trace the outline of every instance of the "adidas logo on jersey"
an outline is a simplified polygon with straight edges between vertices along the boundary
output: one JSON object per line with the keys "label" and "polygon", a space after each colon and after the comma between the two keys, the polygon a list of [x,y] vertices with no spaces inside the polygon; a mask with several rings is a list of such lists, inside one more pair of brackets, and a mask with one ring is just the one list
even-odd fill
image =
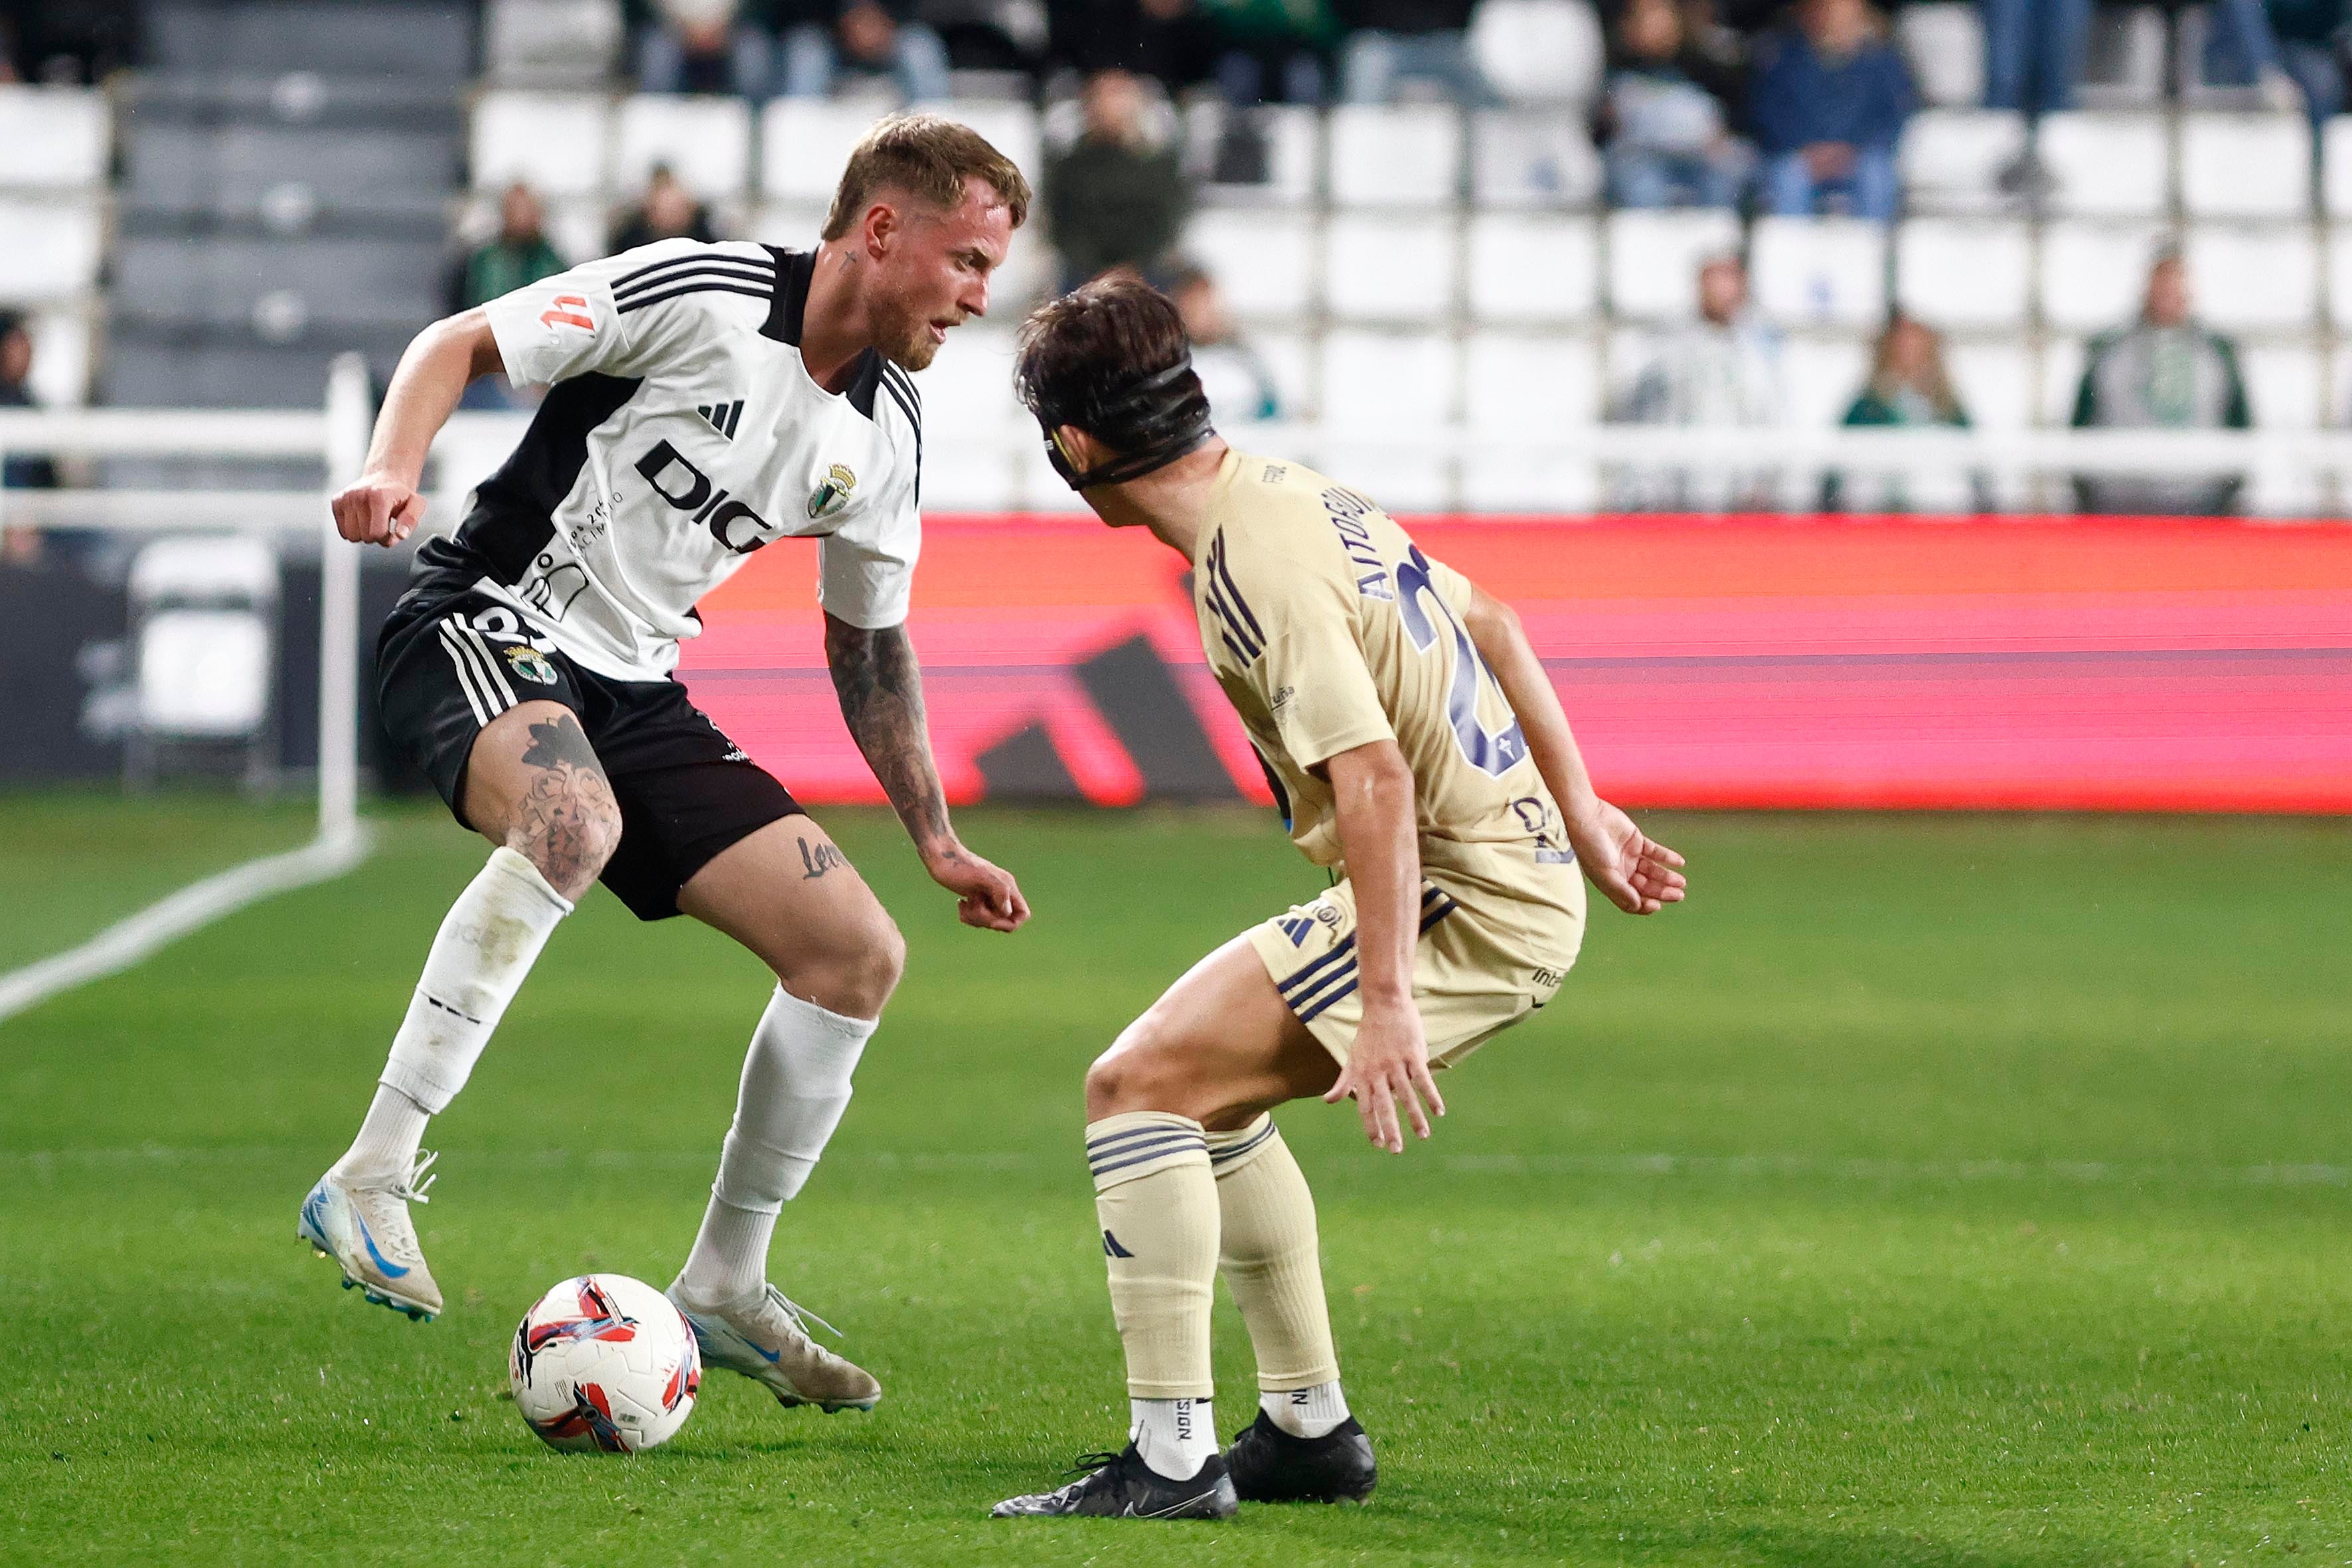
{"label": "adidas logo on jersey", "polygon": [[742,399],[709,405],[698,405],[697,412],[723,437],[732,440],[744,406]]}

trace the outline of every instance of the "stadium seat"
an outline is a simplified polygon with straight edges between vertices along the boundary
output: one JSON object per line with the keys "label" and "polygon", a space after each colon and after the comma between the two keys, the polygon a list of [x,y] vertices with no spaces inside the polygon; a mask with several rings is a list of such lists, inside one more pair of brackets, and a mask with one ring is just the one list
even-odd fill
{"label": "stadium seat", "polygon": [[2352,219],[2352,113],[2332,117],[2326,122],[2320,140],[2320,201],[2325,216],[2336,220]]}
{"label": "stadium seat", "polygon": [[7,148],[7,156],[0,161],[0,189],[42,189],[81,190],[104,184],[110,138],[110,113],[104,95],[94,89],[0,85],[0,147]]}
{"label": "stadium seat", "polygon": [[173,236],[134,235],[121,241],[116,252],[115,310],[119,316],[151,322],[253,328],[271,342],[296,342],[311,327],[422,325],[439,313],[443,247],[434,239],[401,241],[375,237],[280,238],[216,237],[194,247]]}
{"label": "stadium seat", "polygon": [[2163,231],[2152,223],[2057,223],[2043,226],[2037,282],[2041,312],[2046,325],[2063,331],[2086,332],[2119,326],[2136,317],[2145,291],[2147,271]]}
{"label": "stadium seat", "polygon": [[926,429],[954,430],[959,440],[978,436],[1000,437],[1021,427],[1027,417],[1013,391],[1013,334],[1010,329],[969,325],[951,333],[930,366],[914,377],[921,397]]}
{"label": "stadium seat", "polygon": [[100,209],[92,203],[0,199],[0,233],[9,237],[0,247],[0,306],[16,306],[68,300],[91,287],[97,279],[101,251]]}
{"label": "stadium seat", "polygon": [[469,147],[471,183],[476,189],[496,190],[520,179],[546,197],[600,195],[606,182],[605,160],[610,130],[609,102],[603,95],[493,89],[481,94],[473,110]]}
{"label": "stadium seat", "polygon": [[32,314],[27,324],[35,346],[29,383],[36,404],[43,407],[76,407],[89,402],[92,357],[92,326],[90,317],[78,309],[53,309]]}
{"label": "stadium seat", "polygon": [[331,5],[289,0],[262,4],[218,4],[206,0],[151,0],[137,8],[146,23],[142,68],[213,76],[305,74],[326,78],[408,79],[418,83],[457,83],[474,69],[474,5],[412,5],[398,0],[342,0]]}
{"label": "stadium seat", "polygon": [[1783,342],[1781,360],[1787,413],[1784,423],[1805,429],[1837,426],[1869,378],[1872,342],[1860,336],[1844,334],[1792,335]]}
{"label": "stadium seat", "polygon": [[2023,343],[2013,342],[1947,343],[1945,363],[1957,395],[1974,426],[1992,430],[2012,430],[2030,426],[2034,421],[2036,398],[2032,359]]}
{"label": "stadium seat", "polygon": [[1328,221],[1323,244],[1324,296],[1327,308],[1335,317],[1354,321],[1422,324],[1440,322],[1451,315],[1457,291],[1460,226],[1451,217],[1339,214]]}
{"label": "stadium seat", "polygon": [[2100,5],[2094,7],[2082,82],[2077,89],[2076,98],[2085,108],[2100,110],[2132,110],[2158,107],[2164,96],[2168,33],[2164,9],[2155,5]]}
{"label": "stadium seat", "polygon": [[1463,342],[1464,426],[1475,436],[1511,436],[1539,439],[1597,423],[1601,410],[1601,353],[1592,337],[1488,331],[1471,333]]}
{"label": "stadium seat", "polygon": [[2074,334],[2045,339],[2037,367],[2039,413],[2041,423],[2051,427],[2069,426],[2087,361],[2087,339]]}
{"label": "stadium seat", "polygon": [[1472,511],[1552,515],[1590,513],[1602,509],[1603,500],[1598,465],[1589,458],[1532,447],[1490,454],[1462,465],[1457,505]]}
{"label": "stadium seat", "polygon": [[2201,321],[2227,331],[2312,331],[2318,316],[2320,262],[2317,237],[2308,226],[2251,226],[2236,223],[2202,225],[2192,229],[2186,237],[2185,253],[2195,310]]}
{"label": "stadium seat", "polygon": [[1696,313],[1696,273],[1701,263],[1714,256],[1737,253],[1740,244],[1737,215],[1718,210],[1622,211],[1610,214],[1604,227],[1611,306],[1618,317],[1633,320],[1681,321]]}
{"label": "stadium seat", "polygon": [[2267,429],[2310,430],[2326,425],[2326,375],[2323,353],[2315,344],[2304,342],[2259,343],[2241,349],[2240,363],[2256,426]]}
{"label": "stadium seat", "polygon": [[730,98],[638,95],[623,100],[616,119],[611,180],[616,190],[633,195],[642,191],[655,164],[667,164],[690,192],[703,199],[724,199],[740,195],[747,186],[750,164],[751,120],[746,102]]}
{"label": "stadium seat", "polygon": [[1769,319],[1784,326],[1874,327],[1883,321],[1886,308],[1887,243],[1884,225],[1849,218],[1766,217],[1758,219],[1751,234],[1749,263],[1753,295],[1760,310]]}
{"label": "stadium seat", "polygon": [[1908,314],[1939,329],[2022,330],[2029,316],[2032,291],[2032,241],[2027,225],[2016,222],[1916,217],[1898,227],[1895,239],[1895,300]]}
{"label": "stadium seat", "polygon": [[1467,229],[1467,302],[1471,317],[1488,323],[1559,323],[1583,321],[1592,316],[1599,304],[1598,224],[1591,218],[1493,213],[1472,217]]}
{"label": "stadium seat", "polygon": [[[181,743],[257,742],[268,726],[274,680],[273,631],[280,589],[278,560],[270,544],[249,536],[187,536],[158,540],[141,548],[131,562],[127,581],[136,648],[134,721],[128,738],[126,769],[135,780],[152,779],[159,748]],[[257,746],[246,763],[257,774],[271,764]]]}
{"label": "stadium seat", "polygon": [[976,100],[961,100],[930,107],[933,110],[981,132],[1037,186],[1042,180],[1044,152],[1043,133],[1037,111],[1025,101]]}
{"label": "stadium seat", "polygon": [[484,55],[489,79],[507,86],[595,87],[609,79],[623,40],[622,7],[615,0],[489,0],[486,8]]}
{"label": "stadium seat", "polygon": [[1469,42],[1472,56],[1488,83],[1508,102],[1555,105],[1580,112],[1600,90],[1604,45],[1600,22],[1593,7],[1582,0],[1481,0],[1472,16]]}
{"label": "stadium seat", "polygon": [[1899,172],[1909,209],[1920,213],[1982,213],[2004,207],[2013,200],[1999,187],[2000,175],[2024,154],[2028,130],[2021,115],[2008,111],[1933,108],[1915,115],[1906,128],[1898,151]]}
{"label": "stadium seat", "polygon": [[1472,196],[1478,205],[1489,207],[1537,205],[1581,208],[1597,203],[1602,188],[1602,164],[1582,118],[1559,110],[1480,110],[1470,116],[1470,167]]}
{"label": "stadium seat", "polygon": [[1186,255],[1215,279],[1229,307],[1240,316],[1295,322],[1313,306],[1317,256],[1315,226],[1310,216],[1295,211],[1209,208],[1196,213],[1188,226],[1183,245]]}
{"label": "stadium seat", "polygon": [[2038,128],[2036,146],[2042,166],[2053,182],[2048,210],[2064,216],[2152,216],[2166,211],[2172,193],[2169,141],[2165,119],[2156,114],[2105,113],[2077,110],[2045,114]]}
{"label": "stadium seat", "polygon": [[2208,112],[2188,112],[2180,117],[2180,200],[2188,218],[2307,218],[2311,212],[2313,142],[2308,121],[2301,114]]}
{"label": "stadium seat", "polygon": [[[1304,106],[1265,106],[1240,112],[1212,100],[1192,105],[1184,118],[1187,164],[1203,183],[1203,200],[1226,204],[1288,204],[1312,201],[1320,188],[1323,137],[1320,115]],[[1235,113],[1246,113],[1246,123],[1235,123]]]}
{"label": "stadium seat", "polygon": [[1436,332],[1379,332],[1340,329],[1325,333],[1320,349],[1320,415],[1326,428],[1336,432],[1385,434],[1427,432],[1453,423],[1456,366],[1452,338]]}
{"label": "stadium seat", "polygon": [[1902,6],[1895,14],[1895,37],[1909,65],[1923,103],[1948,108],[1974,108],[1983,102],[1985,89],[1985,37],[1978,7],[1957,0],[1936,0]]}
{"label": "stadium seat", "polygon": [[1328,115],[1330,196],[1339,205],[1444,206],[1458,202],[1462,184],[1462,122],[1460,113],[1449,106],[1418,104],[1403,106],[1343,105]]}
{"label": "stadium seat", "polygon": [[878,116],[875,100],[860,98],[834,100],[780,97],[768,104],[760,117],[761,190],[767,197],[824,205],[829,202],[849,153]]}
{"label": "stadium seat", "polygon": [[2326,238],[2326,265],[2328,311],[2331,322],[2338,332],[2352,332],[2352,226],[2336,226],[2329,229]]}

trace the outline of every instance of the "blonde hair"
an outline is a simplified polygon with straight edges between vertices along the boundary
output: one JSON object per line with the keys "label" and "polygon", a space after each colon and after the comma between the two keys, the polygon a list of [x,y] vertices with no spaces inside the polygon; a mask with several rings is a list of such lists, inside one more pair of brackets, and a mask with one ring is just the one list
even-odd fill
{"label": "blonde hair", "polygon": [[984,180],[1003,198],[1016,229],[1024,222],[1032,197],[1029,184],[1015,164],[974,130],[938,115],[910,112],[878,121],[852,152],[838,185],[821,237],[831,242],[845,237],[881,190],[897,188],[943,209],[952,209],[962,202],[968,179]]}

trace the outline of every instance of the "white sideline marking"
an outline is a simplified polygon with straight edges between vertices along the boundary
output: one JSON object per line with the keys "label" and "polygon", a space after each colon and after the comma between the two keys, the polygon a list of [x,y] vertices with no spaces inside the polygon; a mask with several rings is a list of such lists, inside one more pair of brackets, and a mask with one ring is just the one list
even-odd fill
{"label": "white sideline marking", "polygon": [[62,992],[130,968],[186,934],[263,899],[340,876],[359,865],[370,851],[369,831],[362,825],[341,835],[320,837],[300,848],[249,861],[195,882],[104,930],[78,947],[0,975],[0,1023]]}

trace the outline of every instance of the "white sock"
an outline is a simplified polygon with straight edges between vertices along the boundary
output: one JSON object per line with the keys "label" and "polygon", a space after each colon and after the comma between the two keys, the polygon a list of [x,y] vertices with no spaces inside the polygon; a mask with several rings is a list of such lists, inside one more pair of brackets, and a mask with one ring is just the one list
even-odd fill
{"label": "white sock", "polygon": [[1328,1435],[1349,1417],[1349,1412],[1339,1381],[1333,1380],[1307,1388],[1290,1391],[1269,1391],[1262,1393],[1261,1408],[1276,1426],[1292,1436],[1313,1438]]}
{"label": "white sock", "polygon": [[844,1016],[792,995],[778,986],[754,1033],[739,1087],[739,1100],[703,1226],[677,1283],[700,1304],[717,1306],[750,1296],[764,1287],[767,1246],[781,1205],[799,1193],[840,1121],[851,1097],[853,1071],[877,1022]]}
{"label": "white sock", "polygon": [[1192,1479],[1218,1450],[1212,1404],[1210,1399],[1131,1399],[1131,1436],[1148,1468],[1167,1479],[1181,1480]]}
{"label": "white sock", "polygon": [[344,1174],[407,1174],[428,1117],[441,1112],[463,1087],[488,1040],[556,925],[574,907],[553,889],[526,857],[501,846],[451,907],[439,928],[379,1083],[393,1094],[379,1093],[359,1137],[336,1168]]}

